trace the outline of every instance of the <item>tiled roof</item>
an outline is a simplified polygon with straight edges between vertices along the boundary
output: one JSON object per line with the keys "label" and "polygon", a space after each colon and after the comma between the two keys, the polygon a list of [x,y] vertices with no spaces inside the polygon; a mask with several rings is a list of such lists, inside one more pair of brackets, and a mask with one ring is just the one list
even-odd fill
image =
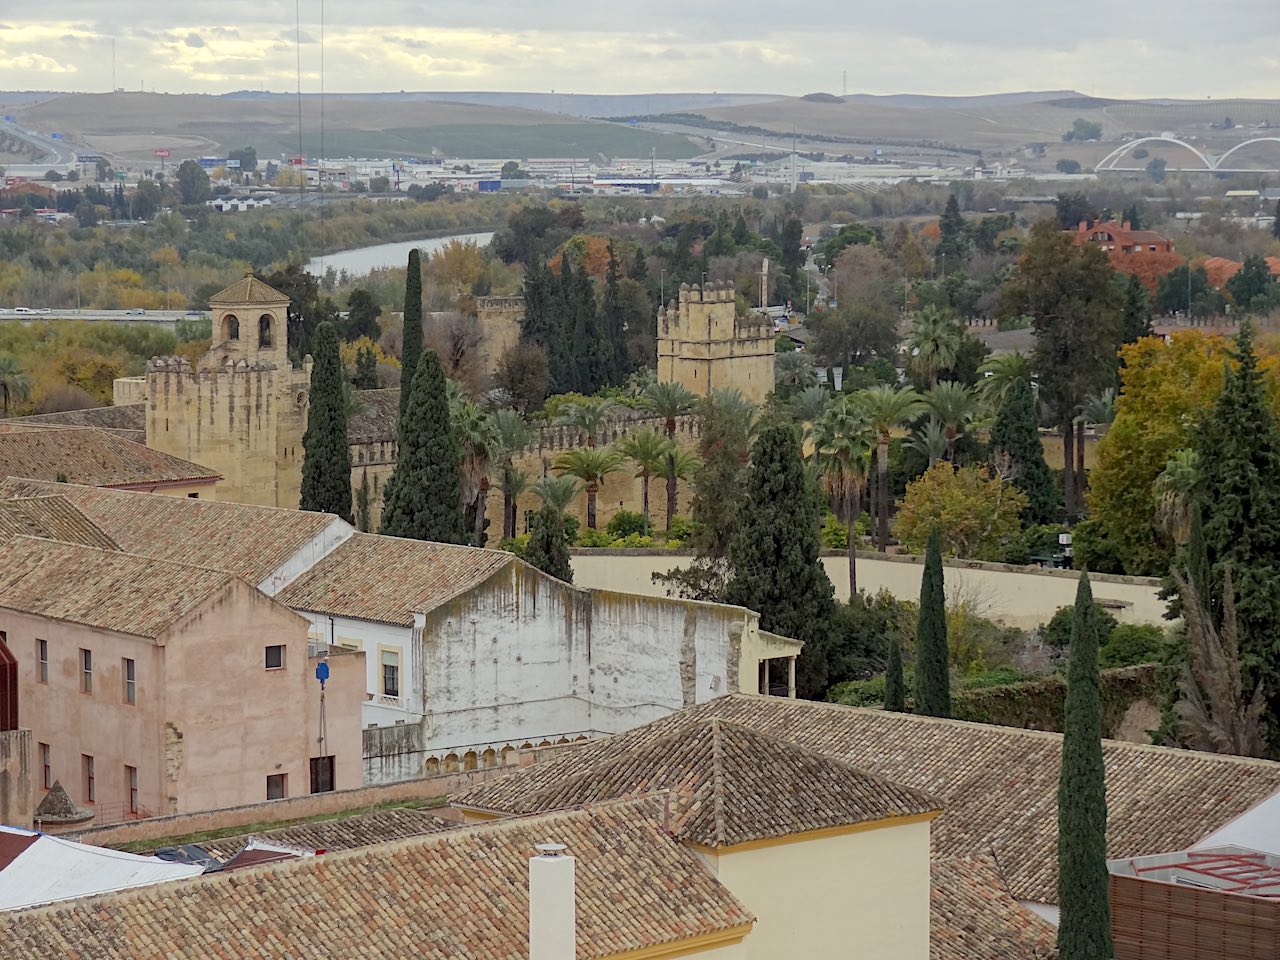
{"label": "tiled roof", "polygon": [[415,612],[428,611],[458,593],[479,584],[515,560],[511,554],[500,551],[367,534],[356,534],[296,579],[277,596],[280,601],[295,609],[411,627]]}
{"label": "tiled roof", "polygon": [[347,428],[348,442],[352,444],[391,441],[396,441],[400,391],[398,388],[355,391],[357,412],[349,418]]}
{"label": "tiled roof", "polygon": [[[458,795],[458,803],[493,810],[517,809],[525,795],[561,781],[575,771],[672,734],[679,726],[718,716],[839,759],[937,799],[945,812],[932,824],[934,854],[959,857],[992,851],[1001,865],[1013,895],[1019,900],[1056,903],[1057,790],[1062,735],[780,698],[734,695],[713,700],[619,735],[582,746]],[[1183,849],[1280,790],[1280,763],[1109,741],[1103,743],[1107,773],[1109,857],[1118,858]]]}
{"label": "tiled roof", "polygon": [[232,285],[209,298],[210,305],[269,304],[279,304],[288,303],[290,298],[252,275],[247,275]]}
{"label": "tiled roof", "polygon": [[61,474],[68,482],[97,486],[136,486],[165,483],[211,481],[220,477],[216,471],[151,448],[100,429],[68,428],[24,429],[0,433],[0,476],[48,480],[56,480]]}
{"label": "tiled roof", "polygon": [[110,550],[118,549],[118,545],[70,504],[63,496],[45,496],[24,499],[0,500],[0,538],[27,535]]}
{"label": "tiled roof", "polygon": [[1018,902],[1008,890],[993,858],[985,854],[962,858],[934,858],[931,868],[930,927],[930,960],[1050,960],[1057,956],[1055,926]]}
{"label": "tiled roof", "polygon": [[11,479],[0,482],[0,498],[58,495],[64,497],[129,553],[226,570],[257,585],[335,520],[334,515],[216,501],[201,500],[67,484]]}
{"label": "tiled roof", "polygon": [[148,638],[160,637],[164,630],[231,586],[236,579],[221,571],[154,560],[130,554],[23,536],[0,545],[0,607],[30,614]]}
{"label": "tiled roof", "polygon": [[842,762],[741,725],[711,718],[679,727],[666,736],[623,750],[610,751],[595,762],[580,764],[569,776],[523,793],[514,808],[503,807],[503,813],[533,813],[665,790],[671,792],[672,813],[671,830],[678,838],[713,848],[841,826],[934,812],[940,807],[921,793],[875,777]]}
{"label": "tiled roof", "polygon": [[753,918],[696,856],[660,830],[658,805],[648,801],[605,805],[587,810],[457,829],[394,843],[223,873],[41,909],[0,915],[0,940],[5,960],[47,960],[52,957],[109,960],[297,960],[525,960],[528,956],[528,861],[536,845],[554,839],[576,857],[577,960],[585,960],[678,943],[698,936],[745,931]]}
{"label": "tiled roof", "polygon": [[6,423],[16,425],[59,425],[92,427],[145,434],[146,404],[137,403],[128,405],[96,407],[70,411],[32,415],[9,419]]}
{"label": "tiled roof", "polygon": [[443,818],[421,810],[406,808],[394,808],[356,816],[300,824],[250,835],[224,838],[199,844],[202,848],[220,860],[227,860],[243,849],[251,838],[315,850],[335,852],[435,833],[459,827],[459,822]]}

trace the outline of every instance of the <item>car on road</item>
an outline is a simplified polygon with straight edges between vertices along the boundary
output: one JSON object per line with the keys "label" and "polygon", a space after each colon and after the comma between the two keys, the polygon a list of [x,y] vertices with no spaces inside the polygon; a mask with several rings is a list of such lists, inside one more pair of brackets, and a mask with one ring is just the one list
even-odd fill
{"label": "car on road", "polygon": [[35,312],[35,311],[28,307],[17,307],[13,309],[13,313],[22,314],[31,314]]}
{"label": "car on road", "polygon": [[52,312],[50,308],[41,308],[34,312],[43,315],[47,315]]}
{"label": "car on road", "polygon": [[137,308],[126,311],[128,316],[142,316],[146,314],[145,309]]}

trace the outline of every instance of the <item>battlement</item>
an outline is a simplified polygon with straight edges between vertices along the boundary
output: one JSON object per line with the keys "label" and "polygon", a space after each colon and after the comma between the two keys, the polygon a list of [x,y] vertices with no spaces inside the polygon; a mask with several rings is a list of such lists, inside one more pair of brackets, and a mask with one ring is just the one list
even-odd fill
{"label": "battlement", "polygon": [[678,382],[696,394],[706,396],[714,389],[729,388],[737,389],[752,402],[761,402],[773,388],[774,333],[769,319],[756,316],[738,317],[735,290],[730,282],[714,281],[704,286],[681,284],[677,298],[658,311],[658,376],[662,382]]}

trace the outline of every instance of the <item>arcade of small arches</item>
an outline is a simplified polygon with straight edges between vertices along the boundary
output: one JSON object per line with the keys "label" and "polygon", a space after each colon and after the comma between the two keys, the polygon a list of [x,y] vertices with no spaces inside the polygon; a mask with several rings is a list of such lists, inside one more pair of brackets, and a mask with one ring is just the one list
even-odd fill
{"label": "arcade of small arches", "polygon": [[[275,344],[274,328],[275,318],[268,313],[260,316],[258,320],[258,348],[270,348]],[[237,315],[232,313],[224,316],[222,320],[222,341],[227,342],[240,340],[240,321]]]}
{"label": "arcade of small arches", "polygon": [[1251,173],[1280,173],[1280,167],[1274,163],[1270,166],[1234,168],[1228,165],[1228,161],[1241,150],[1260,144],[1280,144],[1280,137],[1258,137],[1238,143],[1216,158],[1182,139],[1160,136],[1151,136],[1129,141],[1106,156],[1095,166],[1095,172],[1143,172],[1146,166],[1119,166],[1120,162],[1132,151],[1148,143],[1172,144],[1189,151],[1203,166],[1167,166],[1167,170],[1174,172]]}
{"label": "arcade of small arches", "polygon": [[423,775],[429,776],[515,765],[520,755],[535,750],[567,746],[588,740],[588,735],[580,734],[572,738],[544,739],[538,742],[526,741],[519,744],[509,743],[499,748],[489,747],[481,751],[450,752],[442,757],[428,757],[424,762]]}

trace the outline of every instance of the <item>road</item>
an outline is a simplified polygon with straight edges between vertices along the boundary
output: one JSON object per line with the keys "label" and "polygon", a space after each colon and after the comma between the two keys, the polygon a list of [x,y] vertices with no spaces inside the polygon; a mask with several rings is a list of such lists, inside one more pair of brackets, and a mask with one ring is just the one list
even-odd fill
{"label": "road", "polygon": [[5,171],[8,176],[41,177],[50,169],[66,174],[77,166],[77,154],[72,144],[65,140],[57,140],[45,134],[29,130],[13,122],[0,121],[1,130],[45,151],[45,157],[33,164],[5,164]]}
{"label": "road", "polygon": [[194,314],[179,310],[149,310],[140,314],[134,311],[122,310],[97,310],[53,309],[46,311],[20,313],[12,308],[0,308],[0,322],[15,320],[25,322],[37,322],[63,320],[78,320],[108,322],[137,323],[171,327],[181,320],[197,320],[209,318],[209,313]]}

